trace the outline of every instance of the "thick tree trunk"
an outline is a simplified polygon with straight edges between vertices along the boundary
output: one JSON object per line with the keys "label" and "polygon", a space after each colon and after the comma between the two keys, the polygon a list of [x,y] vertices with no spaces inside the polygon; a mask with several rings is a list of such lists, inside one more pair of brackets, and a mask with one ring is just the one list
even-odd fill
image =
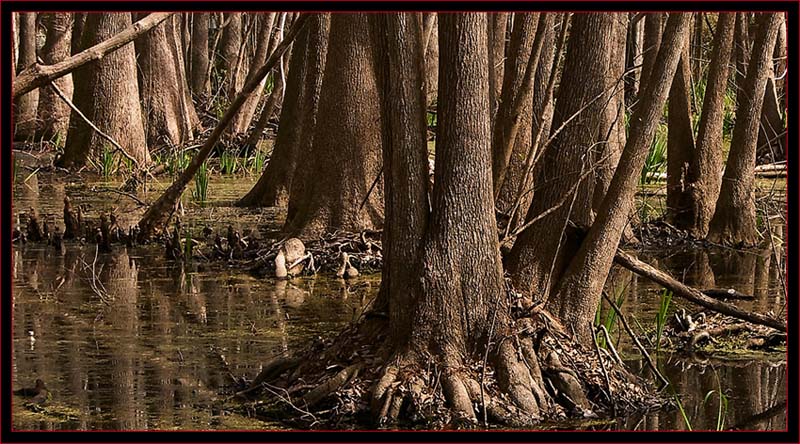
{"label": "thick tree trunk", "polygon": [[683,218],[688,206],[689,192],[686,187],[688,176],[689,165],[692,157],[696,151],[692,123],[691,100],[691,90],[692,86],[690,80],[691,70],[689,60],[689,49],[687,45],[683,51],[669,94],[668,109],[667,171],[667,208],[666,217],[672,222]]}
{"label": "thick tree trunk", "polygon": [[698,127],[695,151],[689,152],[688,165],[682,163],[680,173],[683,181],[674,190],[674,201],[668,204],[668,209],[672,222],[679,228],[687,230],[696,238],[702,238],[706,236],[721,184],[723,166],[722,161],[722,148],[724,100],[730,70],[728,62],[732,54],[735,13],[720,13],[714,39],[701,116]]}
{"label": "thick tree trunk", "polygon": [[139,65],[139,84],[142,100],[142,106],[146,124],[146,138],[148,145],[152,149],[165,146],[178,146],[192,140],[194,129],[198,127],[199,120],[190,97],[185,75],[179,32],[175,22],[178,16],[173,16],[153,29],[150,33],[135,42]]}
{"label": "thick tree trunk", "polygon": [[689,28],[690,14],[673,12],[669,17],[653,70],[631,119],[630,135],[622,154],[615,174],[595,220],[576,254],[571,260],[548,303],[551,312],[557,315],[564,325],[574,325],[578,336],[585,343],[591,339],[587,334],[600,298],[605,281],[612,264],[623,230],[633,206],[639,172],[643,165],[656,129],[685,44],[685,36]]}
{"label": "thick tree trunk", "polygon": [[754,174],[757,138],[765,90],[771,67],[771,58],[782,16],[778,13],[762,14],[758,20],[758,31],[746,77],[737,95],[738,106],[736,116],[736,123],[718,201],[710,226],[708,238],[714,242],[728,244],[756,245],[758,241],[754,188]]}
{"label": "thick tree trunk", "polygon": [[[276,46],[280,38],[280,33],[276,28],[273,33],[273,25],[279,25],[280,20],[277,13],[272,12],[258,17],[260,23],[255,54],[250,65],[251,69],[247,75],[246,80],[251,79],[255,74],[257,70],[264,62],[269,54],[270,50]],[[234,117],[231,127],[231,135],[237,135],[247,132],[263,93],[266,78],[264,78],[257,89],[255,94],[249,96],[238,113]],[[282,13],[284,22],[286,13]]]}
{"label": "thick tree trunk", "polygon": [[[37,106],[39,98],[39,91],[35,90],[14,99],[14,108],[15,112],[14,117],[14,138],[18,140],[23,140],[33,136],[36,128]],[[27,68],[36,63],[37,52],[36,35],[36,13],[31,12],[29,13],[19,13],[19,53],[16,66],[19,75]]]}
{"label": "thick tree trunk", "polygon": [[366,229],[379,229],[383,223],[383,191],[380,183],[369,192],[381,172],[381,131],[376,119],[381,114],[369,38],[368,16],[364,14],[334,14],[331,18],[327,59],[320,93],[318,119],[314,129],[311,149],[301,154],[301,163],[307,167],[292,180],[285,231],[303,237],[313,236],[333,230],[360,231]]}
{"label": "thick tree trunk", "polygon": [[305,31],[301,33],[294,45],[289,67],[286,91],[277,134],[270,161],[256,184],[237,204],[244,206],[283,206],[287,205],[299,157],[311,149],[317,116],[317,110],[327,51],[327,43],[330,18],[324,14],[313,16]]}
{"label": "thick tree trunk", "polygon": [[[145,164],[151,161],[146,144],[137,83],[134,44],[129,44],[112,53],[106,54],[101,60],[89,65],[84,65],[74,71],[73,75],[74,87],[74,104],[101,130],[119,142],[123,148],[141,164]],[[68,134],[63,156],[57,160],[57,165],[69,168],[79,168],[86,164],[92,153],[101,152],[108,142],[91,129],[85,121],[72,112]],[[87,48],[114,36],[131,25],[131,13],[88,13],[83,34],[83,47]]]}
{"label": "thick tree trunk", "polygon": [[382,110],[385,217],[383,236],[383,248],[384,266],[382,270],[380,299],[375,305],[388,311],[390,327],[393,334],[390,339],[396,345],[402,345],[410,336],[415,306],[421,294],[419,282],[419,262],[423,239],[429,219],[427,129],[424,117],[427,107],[423,86],[425,76],[424,57],[421,44],[424,31],[420,26],[420,15],[412,13],[375,15],[373,34]]}
{"label": "thick tree trunk", "polygon": [[193,13],[192,20],[191,62],[191,89],[195,96],[202,96],[208,93],[210,89],[210,79],[208,78],[209,54],[209,22],[210,18],[208,13]]}
{"label": "thick tree trunk", "polygon": [[[609,75],[613,58],[618,46],[614,28],[615,15],[591,13],[574,15],[552,126],[554,130],[565,126],[542,154],[534,180],[535,188],[533,200],[526,217],[527,222],[543,214],[543,218],[521,233],[505,262],[515,287],[527,294],[542,296],[547,294],[548,282],[554,282],[578,245],[561,245],[561,231],[567,219],[586,226],[591,225],[593,219],[592,204],[597,172],[592,170],[606,166],[595,162],[604,149],[600,146],[608,142],[610,125],[606,120],[606,116],[615,115],[619,109],[611,104],[616,80]],[[562,205],[553,212],[552,208],[577,192],[574,205]]]}
{"label": "thick tree trunk", "polygon": [[[70,107],[61,100],[52,88],[47,87],[39,90],[39,100],[37,112],[37,119],[38,123],[36,139],[44,139],[54,141],[59,140],[62,147],[66,138],[70,115]],[[42,61],[46,64],[51,65],[62,61],[70,57],[73,19],[71,13],[42,13],[42,20],[47,27],[46,39],[41,52]],[[67,75],[54,82],[67,98],[71,99],[73,91],[72,75]]]}
{"label": "thick tree trunk", "polygon": [[[496,208],[504,212],[511,210],[517,199],[521,183],[525,178],[525,169],[527,157],[530,151],[536,152],[537,147],[531,147],[538,129],[534,128],[538,123],[540,116],[544,113],[548,113],[542,122],[540,142],[549,136],[549,130],[552,119],[552,107],[545,109],[545,103],[547,99],[547,91],[550,73],[553,68],[556,35],[553,24],[555,18],[551,16],[550,25],[539,29],[544,32],[541,54],[536,66],[530,103],[524,105],[521,116],[529,118],[530,122],[523,121],[524,125],[520,125],[504,177],[495,204]],[[517,214],[522,216],[526,213],[531,201],[532,193],[527,193],[523,190],[524,195],[520,200]],[[516,223],[521,223],[523,218],[517,216]],[[544,15],[556,15],[553,13],[544,13]]]}

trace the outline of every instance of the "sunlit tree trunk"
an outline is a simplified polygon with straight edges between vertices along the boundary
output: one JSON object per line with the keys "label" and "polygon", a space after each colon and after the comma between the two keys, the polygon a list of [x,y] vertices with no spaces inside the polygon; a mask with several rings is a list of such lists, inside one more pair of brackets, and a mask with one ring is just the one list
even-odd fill
{"label": "sunlit tree trunk", "polygon": [[[57,95],[51,87],[46,87],[39,90],[39,100],[37,112],[37,120],[38,124],[36,138],[54,141],[59,140],[62,147],[66,138],[71,110],[67,104],[61,99]],[[70,56],[73,18],[71,13],[44,13],[41,18],[47,28],[46,39],[41,52],[42,61],[48,66],[64,60]],[[54,82],[67,98],[71,99],[73,91],[72,75],[68,74],[54,81]]]}

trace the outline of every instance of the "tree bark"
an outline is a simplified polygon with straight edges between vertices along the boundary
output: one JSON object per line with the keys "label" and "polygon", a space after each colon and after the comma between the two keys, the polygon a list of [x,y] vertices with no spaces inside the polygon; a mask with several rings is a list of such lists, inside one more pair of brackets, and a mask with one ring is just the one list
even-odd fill
{"label": "tree bark", "polygon": [[487,42],[489,47],[488,58],[489,67],[490,101],[490,114],[493,121],[498,108],[501,92],[504,74],[504,63],[506,43],[507,27],[510,14],[505,12],[489,13],[488,23]]}
{"label": "tree bark", "polygon": [[555,106],[552,129],[564,128],[551,143],[551,147],[542,152],[534,181],[536,185],[532,202],[525,221],[534,219],[577,191],[574,207],[564,205],[548,214],[520,234],[506,260],[507,269],[511,274],[515,288],[533,296],[547,295],[548,282],[556,282],[560,272],[578,245],[561,245],[561,231],[567,218],[581,225],[591,225],[593,219],[592,208],[592,197],[595,186],[595,172],[586,176],[586,172],[603,165],[594,165],[603,144],[609,136],[606,109],[611,103],[614,82],[609,74],[613,57],[618,46],[614,30],[615,15],[609,14],[593,13],[574,15],[561,81]]}
{"label": "tree bark", "polygon": [[428,41],[425,52],[425,82],[424,86],[426,93],[426,101],[428,108],[436,103],[438,96],[438,74],[439,58],[438,35],[438,13],[430,13],[433,17],[430,31],[427,37]]}
{"label": "tree bark", "polygon": [[667,205],[666,218],[672,222],[683,218],[688,206],[688,191],[685,187],[688,181],[688,171],[692,155],[696,152],[692,123],[691,100],[691,83],[690,79],[691,71],[689,60],[689,47],[685,45],[669,94],[668,109],[667,172]]}
{"label": "tree bark", "polygon": [[[123,148],[141,164],[146,164],[151,160],[146,144],[137,83],[134,45],[130,44],[114,52],[107,54],[94,64],[82,66],[74,71],[74,104],[101,130],[119,142]],[[86,164],[91,154],[102,151],[106,141],[94,131],[76,113],[72,113],[64,153],[55,163],[59,166],[69,168],[79,168]],[[91,13],[87,15],[83,36],[83,47],[89,48],[114,36],[131,26],[131,13]]]}
{"label": "tree bark", "polygon": [[639,91],[644,91],[651,74],[653,68],[657,62],[656,58],[659,50],[662,38],[664,18],[664,13],[656,12],[658,13],[646,13],[645,19],[643,42],[643,57]]}
{"label": "tree bark", "polygon": [[495,197],[499,195],[513,151],[520,144],[518,152],[530,146],[530,133],[532,102],[532,86],[542,50],[545,35],[552,24],[552,16],[535,13],[519,13],[516,17],[516,22],[509,46],[499,104],[493,127],[493,186]]}
{"label": "tree bark", "polygon": [[639,172],[643,165],[656,129],[685,44],[685,36],[689,28],[690,14],[682,13],[672,13],[669,18],[652,72],[632,117],[628,140],[611,183],[595,220],[563,275],[547,303],[551,313],[557,314],[563,325],[574,325],[578,337],[585,343],[591,339],[588,326],[592,321],[601,296],[602,290],[629,215],[633,206]]}
{"label": "tree bark", "polygon": [[139,65],[139,83],[143,111],[146,125],[145,129],[147,144],[152,149],[167,146],[179,146],[194,139],[194,131],[199,125],[199,120],[191,100],[185,75],[180,39],[179,29],[175,22],[178,16],[174,16],[153,29],[150,33],[135,42]]}
{"label": "tree bark", "polygon": [[[62,147],[66,138],[70,115],[70,107],[60,99],[52,88],[47,87],[39,91],[39,100],[37,112],[37,119],[38,123],[36,139],[44,139],[54,141],[60,139]],[[73,19],[71,13],[42,13],[42,20],[47,26],[46,40],[41,51],[41,58],[44,63],[52,65],[67,59],[70,55]],[[73,92],[72,76],[68,74],[54,82],[64,93],[70,100]]]}
{"label": "tree bark", "polygon": [[210,80],[207,75],[209,63],[209,22],[210,18],[208,13],[192,13],[191,62],[191,91],[197,96],[202,96],[209,93],[210,88]]}
{"label": "tree bark", "polygon": [[381,171],[381,131],[376,119],[380,114],[379,101],[369,38],[368,16],[364,14],[334,14],[331,18],[327,59],[320,91],[318,120],[314,129],[311,149],[301,154],[301,164],[308,165],[300,175],[293,177],[288,206],[288,213],[284,231],[302,237],[314,236],[334,230],[359,231],[366,229],[379,229],[383,223],[383,189],[379,183],[368,196],[369,190]]}
{"label": "tree bark", "polygon": [[304,32],[299,35],[295,43],[290,62],[285,96],[277,135],[270,160],[259,180],[253,187],[237,204],[243,206],[287,206],[299,157],[311,149],[316,120],[320,89],[322,81],[327,51],[327,43],[330,19],[327,15],[322,14],[314,16]]}
{"label": "tree bark", "polygon": [[[19,13],[19,53],[16,65],[18,71],[17,82],[24,81],[24,74],[25,70],[36,63],[37,52],[36,35],[36,12]],[[15,96],[14,103],[14,139],[23,140],[33,136],[36,128],[37,106],[39,98],[39,92],[35,90],[20,96]]]}
{"label": "tree bark", "polygon": [[771,58],[782,15],[777,13],[762,14],[758,20],[758,30],[746,77],[737,95],[736,123],[720,192],[714,215],[711,221],[708,238],[714,242],[727,244],[756,245],[758,241],[754,188],[754,176],[756,149],[759,125],[766,86],[772,62]]}
{"label": "tree bark", "polygon": [[770,65],[770,71],[767,81],[757,143],[757,158],[760,163],[772,163],[786,160],[785,142],[786,140],[786,130],[775,83],[775,74]]}
{"label": "tree bark", "polygon": [[[542,51],[536,66],[530,102],[524,104],[521,116],[527,117],[530,121],[523,121],[524,125],[520,125],[504,177],[495,204],[497,209],[504,212],[510,211],[515,203],[521,183],[525,178],[525,168],[527,157],[530,151],[536,152],[537,147],[531,147],[537,130],[536,126],[540,117],[544,113],[548,113],[542,122],[540,141],[547,138],[552,120],[552,107],[545,109],[548,91],[548,83],[555,57],[556,36],[553,24],[555,17],[550,17],[550,26],[539,27],[543,33]],[[517,213],[520,217],[515,218],[518,224],[523,222],[523,217],[530,205],[532,193],[526,193],[521,199]],[[556,15],[553,13],[542,13],[546,15]]]}
{"label": "tree bark", "polygon": [[644,20],[641,15],[631,12],[629,16],[626,47],[626,57],[625,68],[627,72],[625,79],[625,100],[626,106],[632,106],[636,101],[637,96],[640,89],[641,67],[635,68],[643,63],[644,31]]}
{"label": "tree bark", "polygon": [[[90,48],[80,45],[85,49],[59,64],[45,66],[36,64],[21,71],[17,77],[13,89],[13,97],[15,98],[44,85],[71,72],[84,64],[96,61],[124,46],[138,37],[145,34],[151,29],[175,13],[153,13],[116,34]],[[75,30],[82,40],[85,19],[78,20],[76,14],[76,23]],[[74,32],[72,41],[73,47],[75,53],[76,36]]]}
{"label": "tree bark", "polygon": [[224,13],[226,25],[222,31],[220,58],[218,61],[219,65],[224,73],[224,89],[227,93],[229,98],[233,100],[241,89],[244,82],[245,72],[241,67],[239,55],[243,48],[242,31],[242,17],[243,13],[239,12]]}
{"label": "tree bark", "polygon": [[729,60],[732,52],[735,17],[735,13],[721,13],[717,23],[708,75],[706,81],[705,93],[701,117],[698,126],[696,146],[694,151],[690,153],[687,166],[681,166],[681,172],[683,181],[675,191],[675,202],[668,204],[672,222],[679,228],[686,230],[695,238],[704,238],[707,234],[721,184],[723,164],[722,157],[722,150],[724,99],[727,88],[729,73]]}
{"label": "tree bark", "polygon": [[390,329],[394,333],[390,339],[399,346],[410,337],[415,306],[421,294],[419,282],[419,260],[429,217],[428,183],[427,125],[424,117],[428,106],[423,87],[425,73],[420,14],[410,13],[375,15],[373,34],[382,111],[385,214],[383,241],[384,266],[382,270],[380,295],[386,300],[378,301],[374,305],[388,309]]}
{"label": "tree bark", "polygon": [[[276,47],[281,36],[277,29],[279,20],[279,14],[274,12],[259,16],[261,22],[257,40],[256,51],[251,63],[251,69],[245,80],[251,79],[256,73],[258,68],[263,64],[267,57],[271,48]],[[263,94],[265,77],[257,89],[255,94],[249,96],[240,110],[235,116],[231,126],[231,134],[235,135],[246,133],[252,120],[259,102]],[[273,31],[273,27],[277,28]]]}

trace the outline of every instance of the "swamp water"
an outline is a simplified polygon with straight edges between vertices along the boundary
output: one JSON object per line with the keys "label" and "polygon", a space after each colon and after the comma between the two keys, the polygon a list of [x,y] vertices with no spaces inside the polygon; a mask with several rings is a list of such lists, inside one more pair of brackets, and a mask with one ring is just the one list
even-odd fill
{"label": "swamp water", "polygon": [[[22,398],[13,397],[13,429],[20,430],[90,429],[248,429],[285,428],[279,423],[220,410],[213,403],[220,389],[230,384],[231,377],[253,378],[270,357],[299,350],[316,338],[330,336],[360,315],[362,309],[378,292],[380,275],[361,277],[349,284],[326,276],[296,279],[289,282],[255,278],[243,271],[200,262],[186,267],[164,260],[161,246],[127,247],[115,245],[112,253],[96,254],[95,246],[69,242],[63,257],[44,245],[14,245],[13,344],[13,389],[31,386],[38,377],[44,380],[53,395],[49,407],[39,412],[24,406]],[[758,354],[734,352],[711,356],[666,354],[662,351],[658,363],[681,402],[681,407],[620,419],[610,424],[574,427],[602,429],[669,430],[731,428],[777,430],[786,428],[786,357],[781,353]],[[732,288],[756,296],[755,301],[735,301],[744,308],[779,313],[783,304],[780,265],[770,255],[721,251],[660,251],[639,255],[697,288]],[[114,206],[122,227],[135,223],[142,211],[127,197],[98,190],[118,185],[58,178],[21,171],[14,187],[14,214],[36,207],[41,219],[64,226],[61,217],[65,191],[76,203],[89,204],[89,217]],[[227,208],[233,200],[248,190],[255,178],[225,180],[213,175],[209,189],[213,201],[200,208],[186,199],[184,225],[200,220],[218,230],[232,222],[237,229],[258,227],[263,237],[278,229],[276,213]],[[615,269],[612,279],[615,300],[623,294],[623,311],[647,330],[653,327],[662,289],[626,271]],[[617,324],[611,335],[634,371],[648,374]],[[693,307],[674,297],[671,310]]]}

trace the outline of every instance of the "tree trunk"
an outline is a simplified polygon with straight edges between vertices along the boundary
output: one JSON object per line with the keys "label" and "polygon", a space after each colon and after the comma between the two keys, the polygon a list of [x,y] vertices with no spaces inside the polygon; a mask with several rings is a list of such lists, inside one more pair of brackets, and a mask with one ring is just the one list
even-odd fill
{"label": "tree trunk", "polygon": [[[71,110],[68,105],[61,100],[52,88],[48,87],[40,90],[37,114],[38,125],[36,139],[44,139],[53,141],[60,140],[59,149],[63,144],[66,138]],[[42,19],[47,27],[46,39],[41,52],[41,57],[44,63],[50,65],[63,61],[70,56],[73,19],[71,13],[42,13]],[[67,98],[71,99],[73,91],[72,75],[67,75],[54,82]]]}
{"label": "tree trunk", "polygon": [[487,26],[488,33],[487,38],[487,42],[489,49],[488,55],[489,71],[489,79],[490,115],[493,121],[498,108],[501,92],[504,74],[504,64],[507,29],[507,25],[510,14],[505,12],[489,13]]}
{"label": "tree trunk", "polygon": [[735,47],[734,58],[735,74],[734,78],[737,89],[741,89],[744,83],[749,63],[751,52],[751,42],[749,36],[749,27],[750,17],[748,12],[740,12],[736,14],[735,29]]}
{"label": "tree trunk", "polygon": [[688,183],[688,171],[692,156],[696,151],[692,125],[691,96],[692,86],[690,80],[691,70],[689,60],[689,48],[685,45],[669,94],[668,109],[667,171],[667,209],[666,213],[667,219],[674,223],[678,220],[683,218],[688,206],[689,190],[685,187]]}
{"label": "tree trunk", "polygon": [[[506,260],[506,265],[515,287],[527,294],[546,295],[548,283],[556,281],[566,260],[572,256],[577,245],[560,245],[561,231],[567,219],[586,226],[592,224],[592,197],[596,182],[594,168],[602,168],[606,164],[595,164],[609,135],[610,124],[606,120],[606,116],[615,115],[619,109],[611,104],[614,81],[609,74],[613,57],[618,47],[614,27],[615,16],[606,12],[574,15],[557,101],[555,105],[552,129],[564,127],[542,154],[534,179],[535,189],[532,203],[525,218],[527,222],[543,214],[543,218],[520,234]],[[550,210],[577,191],[574,205],[562,205],[554,211]]]}
{"label": "tree trunk", "polygon": [[644,32],[644,19],[636,13],[629,13],[629,18],[626,47],[626,57],[625,68],[627,72],[625,79],[625,102],[628,107],[632,106],[636,101],[638,93],[640,89],[641,69],[634,68],[643,64],[643,60]]}
{"label": "tree trunk", "polygon": [[[518,191],[521,183],[525,178],[525,165],[530,150],[536,153],[537,147],[531,147],[537,129],[535,128],[542,113],[548,112],[543,121],[540,140],[546,139],[549,135],[549,130],[552,119],[552,107],[546,110],[545,106],[548,83],[555,57],[554,53],[556,36],[553,26],[554,17],[550,17],[550,25],[539,28],[544,33],[543,38],[542,51],[538,60],[533,81],[532,92],[522,110],[521,116],[526,117],[530,121],[523,121],[524,125],[520,125],[508,164],[495,205],[500,211],[507,212],[511,210],[517,198]],[[526,213],[531,201],[532,193],[527,193],[521,198],[517,214],[522,216]],[[521,223],[523,218],[521,216],[514,219]],[[543,13],[547,16],[556,15],[553,13]]]}
{"label": "tree trunk", "polygon": [[771,67],[771,58],[782,14],[772,13],[760,15],[758,22],[758,31],[746,77],[737,95],[738,106],[736,116],[736,123],[717,205],[710,226],[708,238],[714,242],[728,244],[756,245],[758,241],[754,188],[754,174],[757,138],[765,90]]}
{"label": "tree trunk", "polygon": [[691,67],[692,78],[695,83],[700,81],[703,72],[702,67],[703,48],[704,40],[703,36],[704,24],[704,12],[696,12],[694,15],[694,25],[690,41]]}
{"label": "tree trunk", "polygon": [[[253,77],[258,69],[264,62],[269,54],[270,49],[276,47],[281,36],[276,27],[273,33],[273,25],[279,25],[279,21],[278,14],[274,12],[259,16],[261,22],[257,40],[256,51],[251,63],[251,69],[246,78],[248,80]],[[252,120],[259,102],[263,94],[265,78],[258,87],[255,94],[249,96],[238,113],[234,117],[231,127],[231,134],[235,135],[246,133]],[[282,13],[285,21],[285,13]]]}
{"label": "tree trunk", "polygon": [[253,187],[237,204],[243,206],[283,206],[287,205],[299,157],[310,150],[312,146],[312,137],[316,124],[317,110],[327,51],[327,43],[330,18],[324,14],[313,16],[306,30],[299,35],[294,47],[290,62],[286,90],[277,135],[270,160],[259,180]]}
{"label": "tree trunk", "polygon": [[689,28],[690,14],[673,12],[669,17],[658,54],[645,89],[640,97],[640,101],[632,117],[628,140],[609,188],[594,222],[556,287],[548,302],[549,310],[558,316],[564,325],[574,325],[578,336],[585,344],[591,337],[587,335],[599,301],[605,281],[612,264],[623,230],[633,206],[638,176],[648,152],[685,44],[685,37]]}
{"label": "tree trunk", "polygon": [[[98,128],[119,142],[125,150],[141,164],[145,164],[151,161],[146,144],[137,83],[134,44],[129,44],[114,52],[107,54],[100,60],[92,64],[84,65],[74,71],[73,75],[74,87],[73,102]],[[100,153],[108,142],[92,130],[87,123],[72,112],[68,134],[63,156],[56,161],[58,166],[69,168],[79,168],[86,164],[91,153]],[[82,39],[82,48],[88,48],[117,34],[131,25],[131,13],[88,13]]]}
{"label": "tree trunk", "polygon": [[495,196],[499,197],[501,187],[505,179],[507,168],[514,151],[526,152],[531,143],[530,134],[532,103],[532,86],[542,50],[545,35],[552,24],[552,15],[544,15],[540,18],[538,13],[519,13],[516,17],[516,22],[509,46],[499,104],[493,127],[493,187]]}
{"label": "tree trunk", "polygon": [[643,61],[641,73],[639,91],[645,91],[651,72],[657,61],[656,59],[662,38],[664,13],[656,12],[658,13],[647,13],[645,17],[643,44]]}
{"label": "tree trunk", "polygon": [[762,114],[760,122],[757,146],[757,158],[760,163],[772,163],[786,160],[785,142],[786,140],[786,130],[775,83],[775,76],[770,65],[770,72],[768,76],[765,92]]}
{"label": "tree trunk", "polygon": [[701,118],[699,122],[695,149],[689,152],[688,164],[682,163],[680,172],[682,181],[674,190],[674,201],[668,204],[668,209],[672,223],[677,227],[686,230],[695,238],[705,238],[714,209],[722,180],[722,150],[724,99],[727,88],[729,73],[729,60],[732,52],[735,17],[735,13],[720,13],[717,23],[706,86]]}
{"label": "tree trunk", "polygon": [[209,13],[192,13],[192,20],[191,62],[191,90],[194,95],[201,96],[208,94],[210,87],[210,80],[207,75],[209,63]]}
{"label": "tree trunk", "polygon": [[177,14],[156,27],[148,34],[135,42],[139,65],[139,83],[146,126],[146,139],[149,147],[153,149],[165,146],[179,146],[193,139],[193,131],[200,123],[188,91],[181,48],[179,29],[176,25]]}
{"label": "tree trunk", "polygon": [[[36,128],[37,106],[39,98],[39,91],[35,90],[14,99],[14,129],[15,133],[14,138],[17,140],[23,140],[33,136]],[[19,53],[16,64],[17,74],[20,74],[23,70],[36,63],[37,52],[36,35],[36,13],[30,12],[28,13],[19,13]]]}
{"label": "tree trunk", "polygon": [[355,231],[381,228],[383,221],[383,192],[380,183],[369,192],[381,171],[381,130],[375,119],[381,114],[369,38],[368,16],[364,14],[334,14],[331,19],[326,65],[320,91],[318,120],[314,129],[311,149],[301,153],[301,163],[307,167],[292,180],[285,231],[303,237],[308,237],[335,230]]}
{"label": "tree trunk", "polygon": [[433,16],[430,32],[427,38],[428,42],[425,53],[425,82],[424,86],[426,93],[426,101],[428,108],[436,103],[438,96],[438,74],[439,58],[438,35],[438,13],[431,13]]}
{"label": "tree trunk", "polygon": [[424,117],[427,109],[427,101],[423,87],[426,76],[419,13],[375,15],[373,34],[382,110],[385,217],[383,236],[383,248],[384,266],[382,270],[380,298],[374,305],[388,309],[390,328],[394,333],[390,339],[399,346],[410,337],[414,308],[421,294],[418,276],[422,241],[429,220],[428,180],[427,127]]}
{"label": "tree trunk", "polygon": [[224,13],[224,19],[227,24],[222,30],[220,58],[217,63],[224,75],[224,89],[227,93],[231,101],[241,89],[244,82],[245,74],[241,68],[239,62],[239,55],[243,48],[242,33],[242,12],[233,12],[231,13]]}

